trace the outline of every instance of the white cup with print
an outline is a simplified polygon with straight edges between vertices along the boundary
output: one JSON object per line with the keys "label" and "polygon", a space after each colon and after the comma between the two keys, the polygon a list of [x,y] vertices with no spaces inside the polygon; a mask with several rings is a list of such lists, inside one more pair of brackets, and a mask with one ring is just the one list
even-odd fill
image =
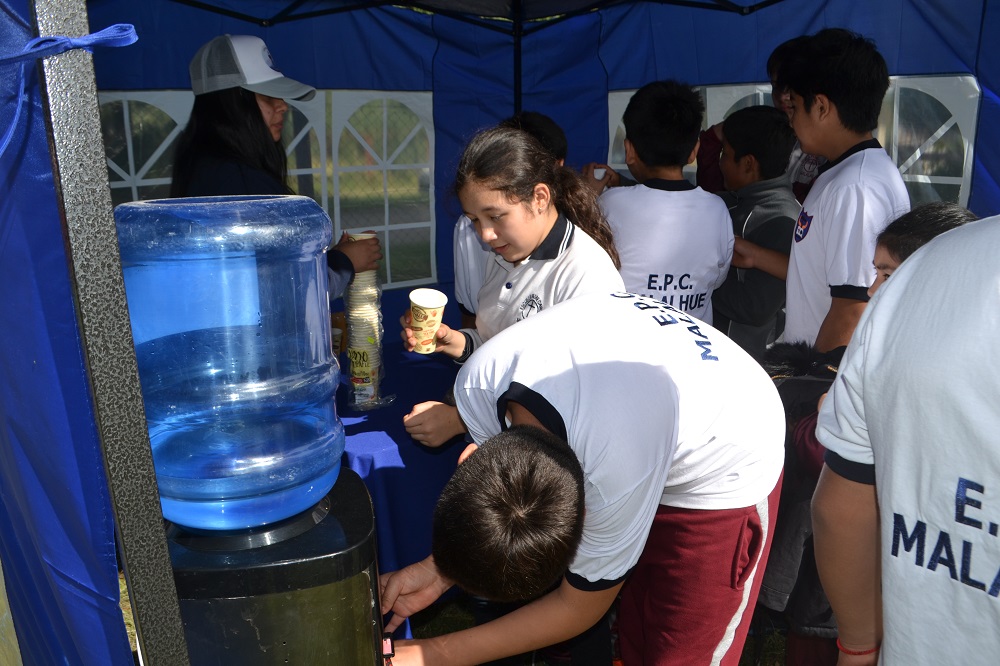
{"label": "white cup with print", "polygon": [[436,333],[441,323],[444,308],[448,299],[444,293],[437,290],[426,288],[419,288],[410,292],[411,310],[411,322],[410,327],[417,341],[413,351],[423,354],[429,354],[436,350]]}

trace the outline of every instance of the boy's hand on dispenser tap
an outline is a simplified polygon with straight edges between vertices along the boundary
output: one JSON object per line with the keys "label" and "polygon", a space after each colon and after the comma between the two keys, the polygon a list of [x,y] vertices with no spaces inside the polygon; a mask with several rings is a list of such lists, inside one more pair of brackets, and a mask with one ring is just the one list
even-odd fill
{"label": "boy's hand on dispenser tap", "polygon": [[[428,607],[454,584],[438,571],[432,555],[423,560],[408,566],[401,570],[382,574],[379,578],[380,611],[385,616],[391,611],[393,615],[385,625],[384,632],[389,635],[413,614]],[[396,642],[396,655],[399,656],[400,644]]]}

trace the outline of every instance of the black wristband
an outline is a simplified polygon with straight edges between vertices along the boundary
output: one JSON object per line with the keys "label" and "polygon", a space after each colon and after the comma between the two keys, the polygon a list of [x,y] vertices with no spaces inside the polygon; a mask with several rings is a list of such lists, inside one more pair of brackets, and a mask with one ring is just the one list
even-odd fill
{"label": "black wristband", "polygon": [[459,364],[464,364],[472,354],[473,350],[473,341],[471,335],[463,331],[459,331],[465,337],[465,344],[462,355],[454,360]]}

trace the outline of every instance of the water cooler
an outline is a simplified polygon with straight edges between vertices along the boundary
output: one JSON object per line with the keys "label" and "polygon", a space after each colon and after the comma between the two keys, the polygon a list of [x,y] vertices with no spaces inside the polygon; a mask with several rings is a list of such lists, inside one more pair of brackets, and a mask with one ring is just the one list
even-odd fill
{"label": "water cooler", "polygon": [[127,297],[155,469],[191,664],[382,664],[382,653],[373,512],[370,498],[360,478],[349,469],[340,470],[345,434],[334,404],[340,369],[332,351],[325,249],[330,243],[333,228],[327,214],[310,198],[290,196],[200,198],[135,202],[116,207],[115,214]]}

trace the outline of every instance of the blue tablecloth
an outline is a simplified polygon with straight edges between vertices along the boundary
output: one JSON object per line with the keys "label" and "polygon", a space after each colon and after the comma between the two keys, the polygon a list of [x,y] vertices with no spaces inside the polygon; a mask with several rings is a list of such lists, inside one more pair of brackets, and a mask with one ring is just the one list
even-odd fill
{"label": "blue tablecloth", "polygon": [[385,348],[385,357],[396,355],[402,357],[391,363],[386,357],[386,376],[382,383],[383,395],[396,394],[395,402],[387,406],[364,412],[352,411],[346,404],[346,385],[338,393],[338,410],[346,432],[345,463],[362,477],[371,495],[375,511],[380,572],[392,571],[422,559],[430,553],[433,508],[442,489],[457,465],[457,458],[463,448],[460,442],[436,449],[425,447],[413,441],[403,428],[402,419],[418,401],[441,398],[451,385],[456,370],[453,363],[437,357],[430,358],[404,352],[400,343],[395,349]]}
{"label": "blue tablecloth", "polygon": [[[451,387],[459,367],[450,359],[439,354],[423,355],[403,351],[397,320],[408,304],[405,292],[387,292],[383,297],[384,336],[383,351],[384,377],[381,384],[381,395],[395,395],[395,400],[389,405],[368,411],[352,410],[348,404],[348,387],[342,383],[337,396],[338,413],[346,429],[345,464],[360,475],[371,495],[375,514],[379,572],[384,573],[399,569],[430,555],[433,511],[437,498],[457,465],[457,459],[464,447],[460,440],[434,450],[413,442],[403,427],[402,418],[419,402],[441,399]],[[342,375],[349,375],[346,359],[342,358]]]}

